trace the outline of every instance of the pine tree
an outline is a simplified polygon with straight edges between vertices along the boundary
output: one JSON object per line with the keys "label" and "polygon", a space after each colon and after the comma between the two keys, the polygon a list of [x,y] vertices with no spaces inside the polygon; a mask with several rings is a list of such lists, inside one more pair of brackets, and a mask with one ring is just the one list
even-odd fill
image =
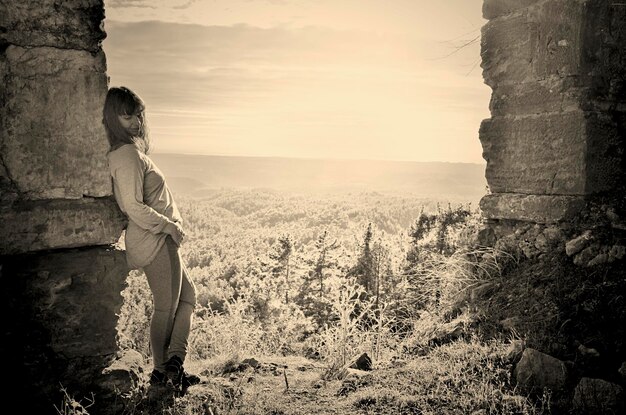
{"label": "pine tree", "polygon": [[315,243],[317,256],[306,263],[312,268],[308,271],[308,276],[303,278],[302,285],[296,298],[297,302],[307,317],[312,317],[319,327],[322,327],[327,321],[331,311],[331,307],[328,297],[327,279],[333,275],[338,265],[333,256],[333,251],[340,246],[336,239],[331,243],[328,242],[328,231],[325,230],[318,238]]}
{"label": "pine tree", "polygon": [[348,272],[348,276],[355,276],[358,283],[364,287],[366,294],[371,295],[374,288],[374,260],[371,245],[373,234],[371,227],[371,223],[369,223],[363,238],[363,241],[360,245],[360,254],[354,267]]}
{"label": "pine tree", "polygon": [[315,280],[319,282],[319,296],[321,299],[324,295],[324,280],[325,276],[324,272],[326,268],[333,264],[329,257],[331,252],[338,247],[337,240],[334,240],[332,243],[328,244],[327,239],[327,230],[322,234],[315,243],[315,246],[319,253],[313,273]]}
{"label": "pine tree", "polygon": [[284,235],[278,238],[278,242],[274,251],[269,254],[270,259],[274,261],[272,271],[273,275],[279,279],[283,278],[283,283],[278,285],[278,290],[283,286],[285,298],[285,303],[289,304],[290,274],[290,260],[293,250],[293,243],[289,235]]}
{"label": "pine tree", "polygon": [[387,277],[391,275],[390,254],[389,249],[383,245],[381,237],[374,245],[372,251],[372,274],[374,286],[372,294],[375,296],[375,309],[378,310],[379,302],[381,295],[388,290],[386,290]]}

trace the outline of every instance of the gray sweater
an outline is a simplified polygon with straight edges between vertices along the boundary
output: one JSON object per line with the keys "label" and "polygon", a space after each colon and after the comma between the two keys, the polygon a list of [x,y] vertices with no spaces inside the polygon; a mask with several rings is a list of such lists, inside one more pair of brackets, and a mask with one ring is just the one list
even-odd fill
{"label": "gray sweater", "polygon": [[114,196],[122,212],[126,214],[129,220],[125,235],[126,255],[128,264],[131,269],[137,269],[149,264],[153,260],[165,241],[167,234],[163,233],[165,226],[171,222],[183,222],[180,214],[162,173],[150,158],[142,152],[133,144],[127,144],[111,151],[107,155],[110,173],[112,177]]}

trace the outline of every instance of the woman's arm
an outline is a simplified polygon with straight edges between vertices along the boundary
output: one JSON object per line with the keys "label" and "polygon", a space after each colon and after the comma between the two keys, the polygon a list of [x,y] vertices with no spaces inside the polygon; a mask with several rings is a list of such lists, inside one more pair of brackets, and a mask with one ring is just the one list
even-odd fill
{"label": "woman's arm", "polygon": [[143,202],[144,171],[143,164],[136,149],[120,153],[120,158],[111,171],[112,177],[118,188],[122,204],[129,218],[140,227],[154,234],[163,233],[167,227],[167,231],[173,231],[173,226],[180,227],[164,215],[161,214]]}

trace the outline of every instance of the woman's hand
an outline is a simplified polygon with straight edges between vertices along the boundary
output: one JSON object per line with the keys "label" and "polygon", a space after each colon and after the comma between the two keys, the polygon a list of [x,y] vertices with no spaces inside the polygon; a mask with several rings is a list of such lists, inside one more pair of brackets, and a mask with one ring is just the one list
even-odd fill
{"label": "woman's hand", "polygon": [[185,236],[185,232],[179,224],[175,222],[168,223],[163,230],[163,232],[169,234],[177,245],[180,246]]}

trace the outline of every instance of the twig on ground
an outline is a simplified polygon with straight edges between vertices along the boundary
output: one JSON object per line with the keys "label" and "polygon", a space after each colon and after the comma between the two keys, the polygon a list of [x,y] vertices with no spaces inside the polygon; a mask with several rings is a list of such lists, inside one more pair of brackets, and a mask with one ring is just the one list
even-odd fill
{"label": "twig on ground", "polygon": [[283,373],[286,387],[285,392],[289,391],[289,386],[288,379],[286,374],[286,370],[284,369],[283,369]]}

